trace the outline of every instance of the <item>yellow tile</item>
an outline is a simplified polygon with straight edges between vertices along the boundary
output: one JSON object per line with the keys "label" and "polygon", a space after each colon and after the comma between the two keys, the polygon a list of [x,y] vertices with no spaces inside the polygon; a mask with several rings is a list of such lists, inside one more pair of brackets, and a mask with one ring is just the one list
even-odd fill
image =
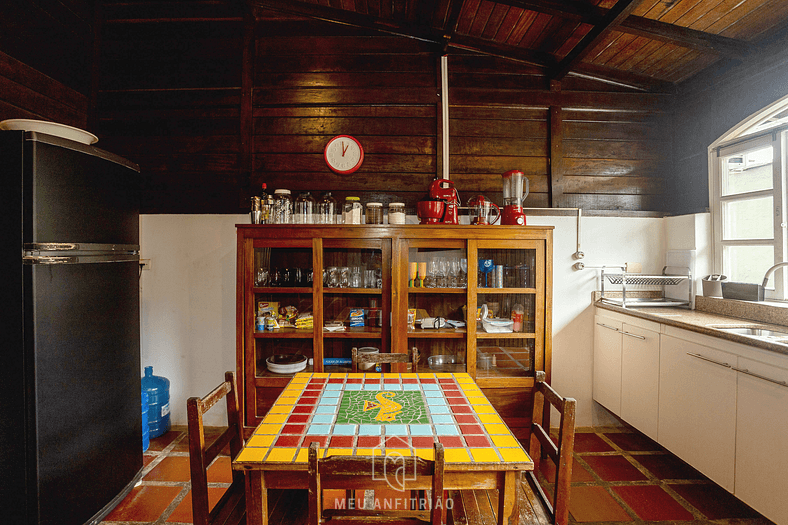
{"label": "yellow tile", "polygon": [[298,379],[308,379],[311,375],[311,373],[305,372],[299,372],[301,373],[296,373],[292,381],[294,381]]}
{"label": "yellow tile", "polygon": [[292,389],[285,389],[280,396],[280,398],[291,397],[300,397],[303,392],[303,390],[299,389],[298,390]]}
{"label": "yellow tile", "polygon": [[481,389],[475,386],[466,385],[460,384],[460,387],[466,395],[471,395],[480,396],[484,395],[484,394]]}
{"label": "yellow tile", "polygon": [[327,378],[329,377],[329,373],[313,373],[312,377],[315,378]]}
{"label": "yellow tile", "polygon": [[434,460],[434,449],[430,448],[428,449],[424,448],[426,449],[415,449],[416,456],[423,458],[421,459],[430,460]]}
{"label": "yellow tile", "polygon": [[350,373],[347,375],[348,379],[359,379],[364,377],[364,374],[362,373]]}
{"label": "yellow tile", "polygon": [[500,458],[493,448],[474,448],[470,450],[475,462],[500,462]]}
{"label": "yellow tile", "polygon": [[257,428],[254,433],[257,434],[278,434],[280,431],[283,425],[275,424],[267,424],[261,423]]}
{"label": "yellow tile", "polygon": [[346,456],[353,455],[353,449],[347,448],[329,448],[327,451],[326,456]]}
{"label": "yellow tile", "polygon": [[415,373],[404,373],[400,376],[404,379],[413,379],[417,378],[417,374]]}
{"label": "yellow tile", "polygon": [[493,443],[498,447],[516,447],[520,446],[519,441],[511,435],[496,435],[491,437]]}
{"label": "yellow tile", "polygon": [[448,373],[435,373],[436,377],[440,379],[445,378],[451,378],[452,376],[452,374]]}
{"label": "yellow tile", "polygon": [[247,440],[246,447],[269,447],[273,443],[275,436],[271,435],[254,435]]}
{"label": "yellow tile", "polygon": [[473,405],[481,405],[490,404],[486,397],[468,397],[468,401]]}
{"label": "yellow tile", "polygon": [[499,451],[504,460],[508,462],[530,462],[531,458],[520,448],[498,448]]}
{"label": "yellow tile", "polygon": [[405,457],[412,456],[413,454],[411,449],[391,448],[386,448],[386,456],[401,456]]}
{"label": "yellow tile", "polygon": [[490,405],[473,405],[473,407],[474,411],[478,414],[492,414],[496,413],[494,408]]}
{"label": "yellow tile", "polygon": [[469,374],[465,373],[456,373],[455,375],[455,379],[460,383],[474,383],[473,379],[471,378]]}
{"label": "yellow tile", "polygon": [[483,424],[488,434],[510,434],[508,428],[503,424]]}
{"label": "yellow tile", "polygon": [[397,373],[383,373],[383,378],[399,378],[401,374]]}
{"label": "yellow tile", "polygon": [[269,410],[269,414],[288,414],[292,411],[292,406],[288,405],[275,405]]}
{"label": "yellow tile", "polygon": [[357,456],[381,456],[382,454],[382,450],[378,448],[372,449],[364,449],[358,448],[360,449],[356,449],[355,454]]}
{"label": "yellow tile", "polygon": [[502,419],[496,414],[479,414],[479,418],[482,423],[502,423]]}
{"label": "yellow tile", "polygon": [[279,405],[279,406],[286,405],[292,405],[296,404],[298,398],[296,397],[280,397],[276,402],[274,406]]}
{"label": "yellow tile", "polygon": [[290,462],[293,460],[297,450],[296,448],[280,448],[276,447],[271,449],[270,455],[266,458],[266,461],[271,462]]}
{"label": "yellow tile", "polygon": [[471,461],[470,457],[466,449],[462,448],[446,448],[444,452],[444,456],[445,462],[450,463],[467,463]]}
{"label": "yellow tile", "polygon": [[434,378],[436,374],[432,373],[419,373],[417,374],[419,378]]}
{"label": "yellow tile", "polygon": [[267,448],[244,448],[239,454],[234,461],[243,462],[259,462],[263,460],[269,449]]}
{"label": "yellow tile", "polygon": [[287,419],[289,415],[283,414],[269,414],[263,419],[262,424],[284,424]]}
{"label": "yellow tile", "polygon": [[366,378],[373,379],[381,379],[379,378],[383,375],[380,373],[370,372],[372,373],[364,373],[364,377]]}
{"label": "yellow tile", "polygon": [[[306,463],[308,460],[308,452],[309,452],[308,448],[300,448],[298,452],[294,461],[296,463]],[[318,451],[318,456],[319,458],[320,451]]]}
{"label": "yellow tile", "polygon": [[347,374],[345,373],[329,373],[329,378],[332,379],[340,379],[345,378]]}

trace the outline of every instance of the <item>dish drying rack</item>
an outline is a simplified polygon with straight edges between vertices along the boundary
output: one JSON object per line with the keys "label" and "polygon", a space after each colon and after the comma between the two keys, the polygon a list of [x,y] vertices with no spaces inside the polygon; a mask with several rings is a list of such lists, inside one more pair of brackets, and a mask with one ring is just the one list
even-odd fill
{"label": "dish drying rack", "polygon": [[[620,273],[606,273],[606,267],[601,268],[601,300],[625,308],[629,307],[684,306],[690,307],[692,300],[692,285],[688,286],[688,296],[686,301],[684,300],[665,297],[664,286],[681,284],[686,281],[692,282],[691,268],[685,267],[675,267],[685,269],[687,274],[670,274],[666,273],[668,266],[664,266],[661,275],[643,275],[624,272]],[[638,286],[663,286],[663,296],[659,298],[627,298],[627,285]],[[622,285],[621,298],[614,298],[605,296],[605,279],[611,284]]]}

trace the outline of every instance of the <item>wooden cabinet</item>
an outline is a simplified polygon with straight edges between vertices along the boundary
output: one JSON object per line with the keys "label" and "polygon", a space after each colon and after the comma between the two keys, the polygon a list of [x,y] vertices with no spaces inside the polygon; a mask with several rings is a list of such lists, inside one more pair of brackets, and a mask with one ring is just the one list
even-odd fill
{"label": "wooden cabinet", "polygon": [[734,490],[734,469],[736,453],[736,374],[730,366],[736,363],[735,355],[707,346],[662,334],[661,341],[659,392],[659,443],[730,492]]}
{"label": "wooden cabinet", "polygon": [[[411,347],[419,348],[419,371],[466,371],[476,380],[516,434],[524,437],[530,416],[530,397],[535,370],[545,370],[550,378],[552,245],[552,227],[484,226],[322,226],[238,225],[237,302],[237,365],[246,426],[257,425],[293,374],[273,373],[266,364],[267,359],[282,354],[300,354],[312,360],[305,370],[315,372],[348,372],[350,366],[339,360],[349,360],[351,348],[369,346],[384,352],[406,353]],[[313,328],[256,329],[256,319],[262,308],[294,306],[299,312],[312,312]],[[495,327],[476,318],[483,306],[494,317],[510,319],[514,310],[518,318],[515,331],[494,332]],[[364,312],[363,326],[349,326],[351,311]],[[342,322],[344,330],[334,332],[323,329],[328,322]],[[405,365],[397,365],[393,372],[406,372]],[[426,316],[432,324],[416,322]],[[500,277],[496,278],[496,267],[500,267]]]}

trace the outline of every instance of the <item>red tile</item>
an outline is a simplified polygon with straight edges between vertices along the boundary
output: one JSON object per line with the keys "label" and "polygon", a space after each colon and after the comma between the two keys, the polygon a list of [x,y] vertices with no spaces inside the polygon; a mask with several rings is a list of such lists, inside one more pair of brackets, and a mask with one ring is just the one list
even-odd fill
{"label": "red tile", "polygon": [[321,385],[327,382],[327,378],[313,378],[309,380],[309,385],[314,385],[316,384]]}
{"label": "red tile", "polygon": [[311,398],[307,398],[303,397],[298,400],[297,405],[316,405],[318,401],[318,397]]}
{"label": "red tile", "polygon": [[381,436],[358,436],[357,447],[360,448],[375,448],[380,446],[381,440]]}
{"label": "red tile", "polygon": [[327,445],[329,440],[329,436],[307,435],[302,444],[303,447],[308,448],[312,442],[317,442],[320,448],[325,448]]}
{"label": "red tile", "polygon": [[344,379],[342,378],[330,378],[328,382],[329,383],[337,384],[338,383],[344,383]]}
{"label": "red tile", "polygon": [[306,428],[306,425],[296,424],[287,424],[283,426],[281,433],[284,434],[299,434],[297,435],[303,434]]}
{"label": "red tile", "polygon": [[468,446],[473,447],[490,447],[491,445],[488,438],[486,436],[476,435],[465,435],[464,438]]}
{"label": "red tile", "polygon": [[[175,441],[187,435],[182,430],[171,430],[158,437],[150,439],[149,451],[161,451]],[[186,445],[188,451],[188,442]],[[187,437],[184,441],[188,441]]]}
{"label": "red tile", "polygon": [[634,485],[632,486],[616,486],[612,488],[641,519],[648,521],[693,521],[695,517],[662,488],[656,485]]}
{"label": "red tile", "polygon": [[575,437],[574,450],[576,453],[591,452],[602,452],[613,451],[614,449],[600,437],[595,433],[576,432]]}
{"label": "red tile", "polygon": [[595,486],[576,486],[572,488],[569,504],[571,516],[578,522],[618,522],[633,521],[633,519],[603,487]]}
{"label": "red tile", "polygon": [[414,384],[418,382],[418,380],[416,379],[402,379],[402,383],[405,384]]}
{"label": "red tile", "polygon": [[353,442],[356,436],[333,436],[330,440],[330,446],[340,448],[353,448]]}
{"label": "red tile", "polygon": [[450,448],[465,448],[461,438],[457,436],[440,436],[439,440],[445,447]]}
{"label": "red tile", "polygon": [[[578,462],[576,458],[573,458],[572,475],[571,482],[594,482],[595,480],[594,476],[590,473]],[[539,469],[549,483],[555,483],[555,463],[548,458],[543,458],[539,464]]]}
{"label": "red tile", "polygon": [[424,378],[420,379],[420,382],[426,384],[434,384],[437,382],[436,379],[432,378]]}
{"label": "red tile", "polygon": [[[193,517],[191,491],[188,493],[166,520],[168,522],[189,523],[193,523]],[[227,489],[225,488],[208,487],[208,492],[209,508],[213,508]]]}
{"label": "red tile", "polygon": [[154,455],[148,454],[147,453],[143,455],[143,466],[147,466],[149,464],[155,459],[158,457],[158,454]]}
{"label": "red tile", "polygon": [[452,401],[449,401],[450,405],[451,405],[451,409],[454,414],[472,414],[473,412],[470,406],[466,405],[456,405],[452,404]]}
{"label": "red tile", "polygon": [[462,424],[477,424],[478,422],[473,415],[463,414],[458,414],[454,416],[457,423]]}
{"label": "red tile", "polygon": [[231,460],[229,456],[219,456],[210,466],[207,471],[207,479],[209,483],[225,483],[229,484],[232,483],[232,473]]}
{"label": "red tile", "polygon": [[189,459],[187,456],[166,456],[143,478],[147,481],[190,481]]}
{"label": "red tile", "polygon": [[460,425],[461,433],[464,435],[480,435],[484,434],[482,427],[478,425]]}
{"label": "red tile", "polygon": [[299,399],[315,399],[319,397],[321,392],[321,390],[315,390],[311,391],[305,391],[301,396]]}
{"label": "red tile", "polygon": [[104,518],[107,521],[118,521],[122,522],[133,521],[148,523],[155,522],[180,493],[183,488],[179,487],[141,485],[133,488],[129,495]]}
{"label": "red tile", "polygon": [[279,447],[296,447],[300,445],[302,439],[302,435],[285,435],[281,436],[275,441],[274,446]]}
{"label": "red tile", "polygon": [[659,451],[664,450],[659,445],[649,438],[638,432],[610,432],[603,435],[625,451]]}
{"label": "red tile", "polygon": [[412,436],[411,439],[413,448],[433,448],[434,444],[434,438],[430,437],[422,436]]}
{"label": "red tile", "polygon": [[359,384],[363,382],[363,380],[359,378],[357,379],[347,379],[346,383],[347,382],[349,384]]}
{"label": "red tile", "polygon": [[400,437],[395,436],[391,437],[386,437],[386,448],[405,448],[409,447],[408,438],[406,437]]}
{"label": "red tile", "polygon": [[301,414],[294,414],[287,418],[287,423],[290,424],[306,423],[309,419],[309,415]]}
{"label": "red tile", "polygon": [[671,454],[657,454],[653,455],[640,455],[632,456],[635,460],[649,470],[656,478],[661,480],[674,479],[679,479],[694,480],[705,479],[705,477],[693,468]]}
{"label": "red tile", "polygon": [[293,410],[294,415],[295,414],[311,414],[313,411],[315,407],[314,406],[304,405],[296,405]]}
{"label": "red tile", "polygon": [[667,485],[682,497],[710,520],[740,518],[753,518],[759,516],[756,512],[722,488],[714,484],[671,484]]}
{"label": "red tile", "polygon": [[602,480],[607,481],[638,481],[645,480],[648,478],[628,461],[624,456],[617,455],[615,456],[583,456],[583,458]]}

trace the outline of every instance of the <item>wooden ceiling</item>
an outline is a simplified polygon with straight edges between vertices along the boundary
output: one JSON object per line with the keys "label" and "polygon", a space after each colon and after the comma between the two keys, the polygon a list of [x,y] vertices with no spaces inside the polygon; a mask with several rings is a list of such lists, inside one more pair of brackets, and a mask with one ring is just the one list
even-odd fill
{"label": "wooden ceiling", "polygon": [[560,81],[568,75],[583,75],[650,91],[667,91],[722,59],[745,61],[758,53],[761,44],[788,32],[788,1],[782,0],[411,0],[247,0],[254,9],[273,9],[307,17],[434,42],[445,50],[458,48],[501,57],[542,68],[551,81]]}

